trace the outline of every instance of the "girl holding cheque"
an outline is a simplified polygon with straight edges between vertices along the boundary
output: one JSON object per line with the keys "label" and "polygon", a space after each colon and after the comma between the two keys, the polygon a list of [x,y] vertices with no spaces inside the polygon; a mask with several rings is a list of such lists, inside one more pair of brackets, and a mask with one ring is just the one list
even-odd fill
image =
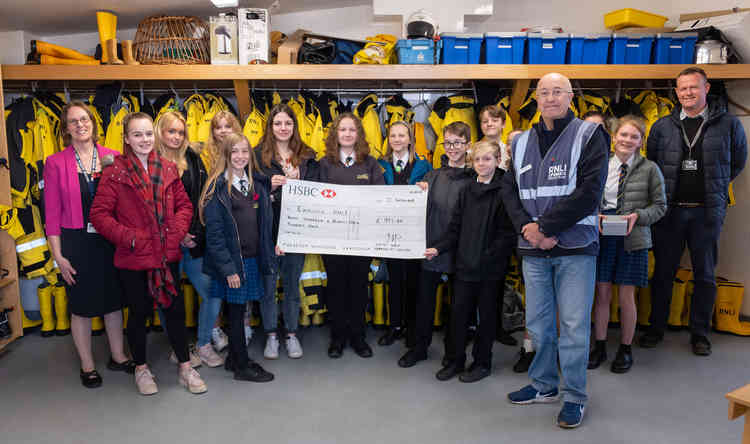
{"label": "girl holding cheque", "polygon": [[[459,374],[461,382],[476,382],[491,374],[492,347],[494,342],[497,322],[497,308],[500,283],[504,276],[509,257],[515,245],[517,235],[503,205],[500,193],[503,170],[497,168],[500,147],[495,141],[479,141],[472,147],[474,168],[478,178],[462,189],[456,205],[446,234],[430,248],[425,251],[425,257],[430,260],[442,253],[455,252],[455,276],[453,298],[451,308],[451,359],[435,376],[442,381],[448,380]],[[465,351],[467,324],[472,313],[475,299],[479,310],[479,331],[473,351],[474,362],[464,373],[466,357]]]}
{"label": "girl holding cheque", "polygon": [[230,353],[224,368],[234,371],[234,379],[267,383],[275,377],[248,358],[244,333],[244,319],[246,302],[261,299],[263,292],[263,283],[260,276],[274,273],[276,268],[272,238],[272,212],[270,203],[268,178],[257,171],[247,138],[237,134],[229,134],[221,140],[218,155],[200,200],[200,216],[206,227],[206,249],[204,257],[203,272],[215,278],[209,295],[213,298],[221,298],[228,304],[230,329],[229,342]]}

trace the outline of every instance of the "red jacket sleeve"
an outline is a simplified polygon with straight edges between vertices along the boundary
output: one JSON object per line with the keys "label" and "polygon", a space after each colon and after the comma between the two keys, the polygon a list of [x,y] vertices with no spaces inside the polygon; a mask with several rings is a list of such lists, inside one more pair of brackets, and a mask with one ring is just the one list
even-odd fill
{"label": "red jacket sleeve", "polygon": [[62,206],[63,197],[62,192],[62,179],[60,173],[60,166],[57,161],[48,162],[45,166],[43,174],[45,187],[44,188],[44,204],[46,232],[47,236],[59,236],[61,232]]}
{"label": "red jacket sleeve", "polygon": [[103,172],[102,177],[98,185],[96,194],[90,210],[89,217],[90,221],[101,235],[111,242],[116,246],[127,247],[135,240],[135,230],[127,227],[118,222],[115,216],[116,210],[118,203],[118,189],[117,182],[113,179],[114,167],[107,167]]}
{"label": "red jacket sleeve", "polygon": [[193,206],[185,190],[181,180],[175,180],[171,185],[174,198],[175,219],[174,227],[171,227],[177,234],[180,240],[182,240],[188,231],[192,222],[193,212]]}

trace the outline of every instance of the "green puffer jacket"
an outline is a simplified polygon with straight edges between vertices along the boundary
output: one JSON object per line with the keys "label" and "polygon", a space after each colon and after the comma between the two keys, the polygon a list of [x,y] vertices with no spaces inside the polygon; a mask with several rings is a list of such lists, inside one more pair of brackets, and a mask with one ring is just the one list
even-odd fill
{"label": "green puffer jacket", "polygon": [[631,232],[624,240],[624,250],[629,252],[642,249],[652,248],[652,242],[650,226],[663,217],[667,209],[664,180],[663,176],[656,163],[646,159],[635,151],[633,162],[625,180],[624,201],[623,208],[617,213],[624,216],[633,213],[638,213],[638,218]]}

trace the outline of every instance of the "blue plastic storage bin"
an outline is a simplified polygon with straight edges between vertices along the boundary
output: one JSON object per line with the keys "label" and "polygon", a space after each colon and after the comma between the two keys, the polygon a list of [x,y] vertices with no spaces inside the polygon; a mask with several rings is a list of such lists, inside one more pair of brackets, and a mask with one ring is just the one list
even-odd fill
{"label": "blue plastic storage bin", "polygon": [[650,64],[651,60],[652,48],[654,40],[654,35],[626,34],[613,34],[612,39],[612,45],[609,59],[609,63],[614,64]]}
{"label": "blue plastic storage bin", "polygon": [[611,38],[611,34],[608,33],[604,34],[589,34],[585,35],[579,34],[571,34],[570,37],[566,62],[569,64],[606,64],[607,62]]}
{"label": "blue plastic storage bin", "polygon": [[569,38],[569,34],[557,33],[528,33],[528,64],[565,64],[566,54]]}
{"label": "blue plastic storage bin", "polygon": [[485,49],[485,63],[490,64],[523,64],[527,38],[527,33],[523,32],[494,32],[494,33],[484,33]]}
{"label": "blue plastic storage bin", "polygon": [[399,64],[434,64],[435,60],[435,42],[430,39],[402,39],[397,42],[397,46]]}
{"label": "blue plastic storage bin", "polygon": [[442,43],[442,56],[441,63],[446,64],[480,64],[481,49],[483,38],[483,34],[447,33],[441,33],[440,36]]}
{"label": "blue plastic storage bin", "polygon": [[683,33],[669,33],[657,34],[654,51],[654,63],[659,64],[692,64],[694,61],[695,45],[697,41],[698,34],[695,32],[687,32]]}

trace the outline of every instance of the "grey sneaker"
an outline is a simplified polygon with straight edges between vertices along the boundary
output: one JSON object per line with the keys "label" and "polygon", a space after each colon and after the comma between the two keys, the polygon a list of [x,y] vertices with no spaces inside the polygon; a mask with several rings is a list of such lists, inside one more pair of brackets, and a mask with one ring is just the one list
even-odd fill
{"label": "grey sneaker", "polygon": [[300,359],[303,355],[303,351],[300,343],[296,335],[291,335],[287,337],[285,344],[289,358],[296,359]]}
{"label": "grey sneaker", "polygon": [[141,370],[136,370],[134,374],[135,383],[141,395],[146,395],[146,396],[155,394],[158,392],[158,388],[155,382],[155,378],[154,377],[148,368]]}
{"label": "grey sneaker", "polygon": [[268,335],[264,352],[264,359],[278,359],[279,355],[278,351],[279,349],[279,341],[277,335]]}
{"label": "grey sneaker", "polygon": [[[189,355],[191,367],[196,368],[201,366],[202,364],[201,358],[199,357],[194,344],[189,344]],[[178,359],[174,350],[171,350],[169,356],[169,361],[175,364],[179,364]]]}

